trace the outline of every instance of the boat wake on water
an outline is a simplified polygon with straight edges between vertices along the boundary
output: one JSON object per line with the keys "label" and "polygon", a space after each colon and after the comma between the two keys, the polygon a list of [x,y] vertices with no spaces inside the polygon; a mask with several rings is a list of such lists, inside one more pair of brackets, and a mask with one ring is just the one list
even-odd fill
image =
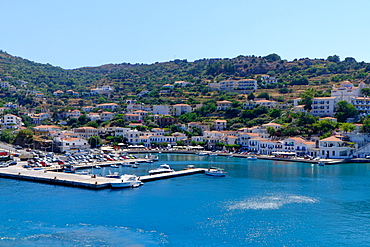
{"label": "boat wake on water", "polygon": [[302,203],[311,204],[319,202],[317,199],[311,197],[295,195],[272,195],[270,196],[266,196],[260,197],[250,198],[240,201],[230,203],[227,207],[228,210],[274,210],[279,209],[285,205],[289,204],[298,203]]}

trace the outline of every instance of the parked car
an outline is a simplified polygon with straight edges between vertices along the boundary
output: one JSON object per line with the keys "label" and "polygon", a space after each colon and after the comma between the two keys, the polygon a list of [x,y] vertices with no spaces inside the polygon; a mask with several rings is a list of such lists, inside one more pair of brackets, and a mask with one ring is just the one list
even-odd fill
{"label": "parked car", "polygon": [[9,165],[16,165],[17,163],[17,161],[11,160],[12,161],[7,161],[6,164]]}

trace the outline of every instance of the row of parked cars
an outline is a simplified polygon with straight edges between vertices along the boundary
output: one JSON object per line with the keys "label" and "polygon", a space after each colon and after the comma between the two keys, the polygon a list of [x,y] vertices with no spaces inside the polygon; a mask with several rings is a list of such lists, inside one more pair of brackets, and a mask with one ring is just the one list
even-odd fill
{"label": "row of parked cars", "polygon": [[69,155],[67,159],[67,160],[59,164],[66,164],[77,165],[80,163],[88,163],[95,162],[118,161],[122,161],[124,160],[137,158],[136,156],[130,155],[126,155],[122,154],[118,156],[113,154],[75,154],[73,155]]}
{"label": "row of parked cars", "polygon": [[52,163],[57,163],[60,165],[74,165],[72,166],[78,165],[82,163],[103,162],[108,161],[120,161],[137,158],[136,156],[130,155],[126,155],[122,154],[118,156],[113,154],[80,154],[66,155],[66,157],[55,156],[54,153],[48,153],[42,157],[39,155],[33,158],[28,160],[28,164],[24,166],[27,168],[48,167],[52,166]]}
{"label": "row of parked cars", "polygon": [[8,160],[10,161],[0,162],[0,167],[8,167],[12,165],[16,165],[17,163],[17,161],[12,160]]}

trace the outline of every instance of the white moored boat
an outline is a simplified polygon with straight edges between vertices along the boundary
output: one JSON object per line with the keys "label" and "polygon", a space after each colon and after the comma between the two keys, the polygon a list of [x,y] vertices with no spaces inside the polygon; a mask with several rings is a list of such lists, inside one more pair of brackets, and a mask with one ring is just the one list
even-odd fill
{"label": "white moored boat", "polygon": [[223,171],[223,169],[212,167],[213,168],[209,168],[205,173],[205,175],[211,176],[222,177],[226,176],[226,172]]}
{"label": "white moored boat", "polygon": [[156,169],[149,170],[149,174],[151,175],[163,173],[173,172],[175,171],[171,168],[170,167],[170,166],[166,164],[161,164],[159,168],[154,168]]}
{"label": "white moored boat", "polygon": [[150,155],[149,158],[150,160],[157,161],[159,160],[159,157],[155,155]]}
{"label": "white moored boat", "polygon": [[257,157],[255,156],[248,156],[247,159],[250,160],[257,160]]}
{"label": "white moored boat", "polygon": [[136,175],[132,175],[124,174],[114,181],[110,183],[112,188],[121,188],[134,187],[138,187],[142,185],[143,184]]}
{"label": "white moored boat", "polygon": [[109,170],[109,174],[104,177],[111,178],[120,178],[120,176],[118,172],[114,172],[113,175]]}

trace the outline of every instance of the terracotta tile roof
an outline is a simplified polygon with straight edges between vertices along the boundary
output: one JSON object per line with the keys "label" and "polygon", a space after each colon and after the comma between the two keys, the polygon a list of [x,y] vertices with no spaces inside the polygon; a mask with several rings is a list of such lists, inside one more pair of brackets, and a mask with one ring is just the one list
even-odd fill
{"label": "terracotta tile roof", "polygon": [[325,138],[319,141],[331,141],[340,142],[344,142],[342,140],[334,136],[329,136],[331,137]]}
{"label": "terracotta tile roof", "polygon": [[74,141],[80,139],[78,138],[65,138],[60,140],[67,141]]}
{"label": "terracotta tile roof", "polygon": [[81,127],[74,129],[77,130],[89,129],[93,129],[98,130],[96,128],[87,126],[83,126],[85,127]]}
{"label": "terracotta tile roof", "polygon": [[34,127],[35,128],[39,128],[39,129],[43,128],[46,129],[44,128],[51,129],[61,129],[63,128],[55,125],[39,125]]}
{"label": "terracotta tile roof", "polygon": [[316,143],[314,142],[306,141],[308,142],[302,142],[303,144],[310,145],[314,145]]}
{"label": "terracotta tile roof", "polygon": [[283,126],[281,124],[273,123],[268,123],[266,124],[261,125],[264,126],[272,126],[270,125],[279,126]]}

